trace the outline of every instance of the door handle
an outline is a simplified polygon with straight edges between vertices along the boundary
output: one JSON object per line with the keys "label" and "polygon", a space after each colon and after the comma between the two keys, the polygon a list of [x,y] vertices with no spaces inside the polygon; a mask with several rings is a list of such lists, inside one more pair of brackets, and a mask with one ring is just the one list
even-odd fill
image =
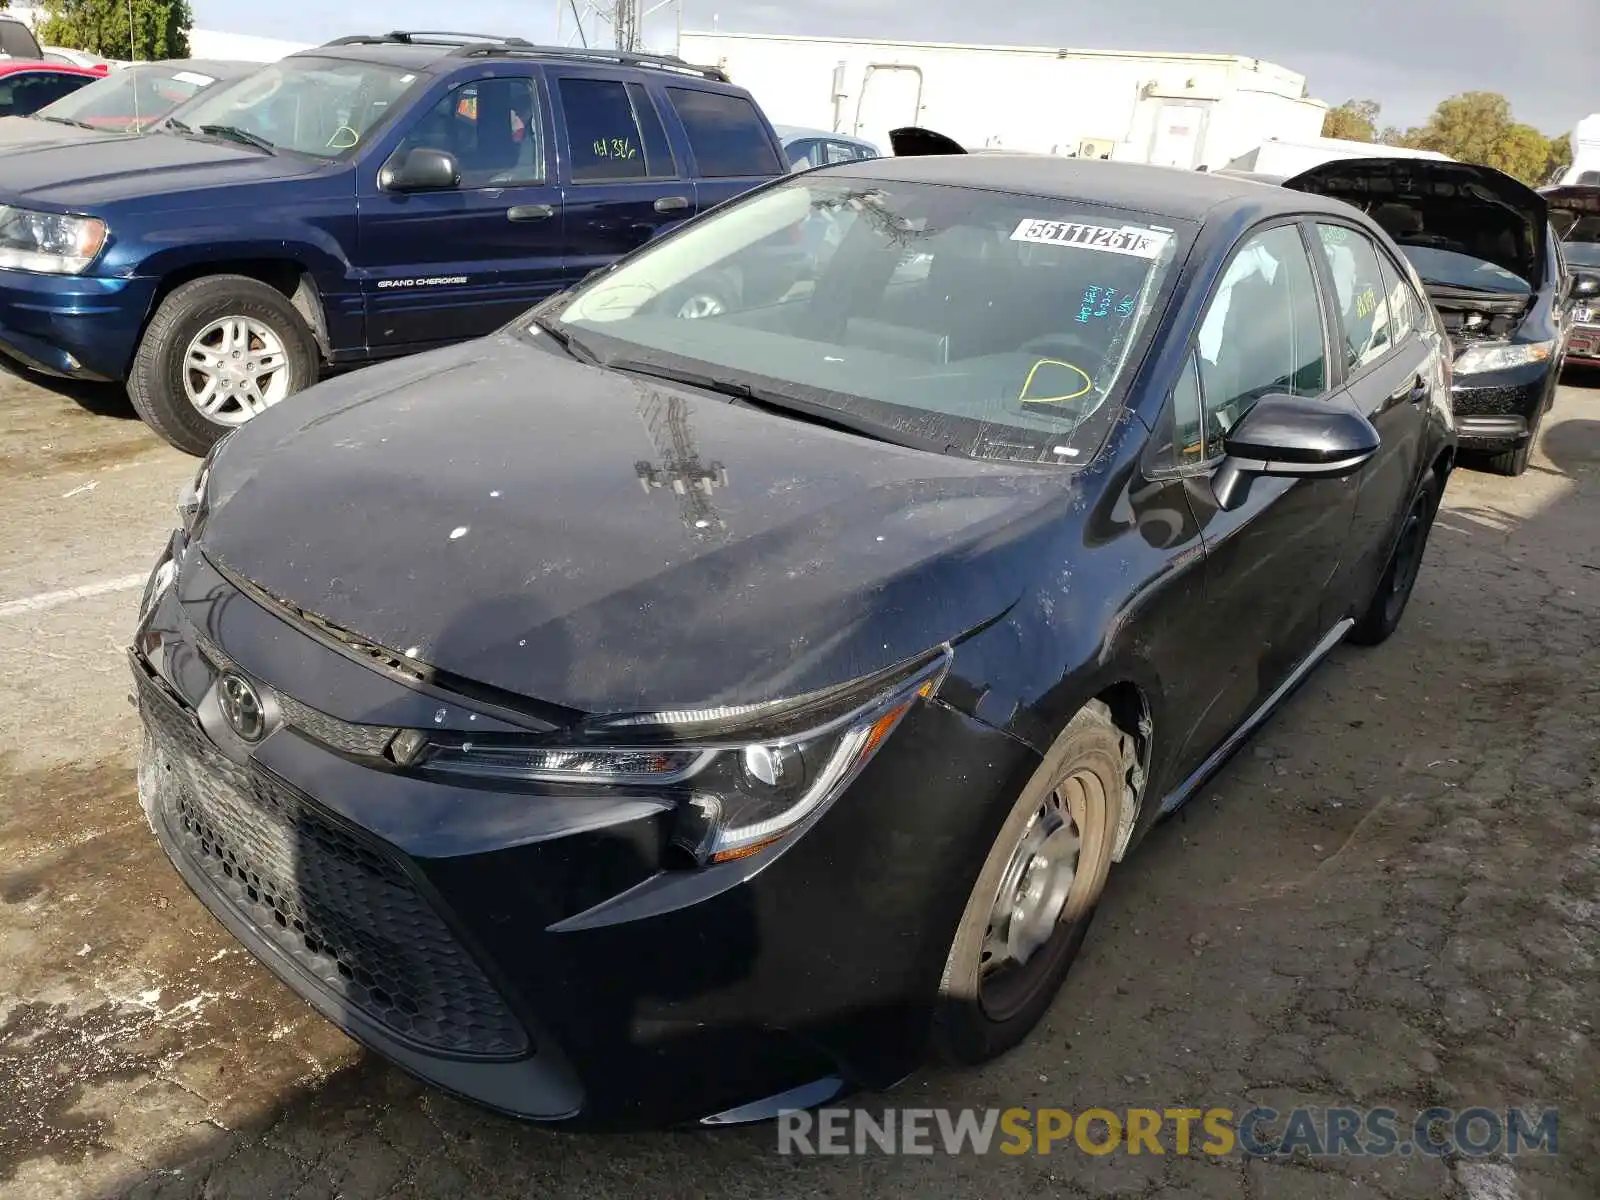
{"label": "door handle", "polygon": [[543,204],[516,205],[507,210],[507,219],[514,222],[528,222],[546,219],[555,216],[555,210],[551,205]]}
{"label": "door handle", "polygon": [[657,213],[663,214],[685,210],[689,207],[689,201],[687,197],[681,196],[668,196],[655,200],[654,209]]}

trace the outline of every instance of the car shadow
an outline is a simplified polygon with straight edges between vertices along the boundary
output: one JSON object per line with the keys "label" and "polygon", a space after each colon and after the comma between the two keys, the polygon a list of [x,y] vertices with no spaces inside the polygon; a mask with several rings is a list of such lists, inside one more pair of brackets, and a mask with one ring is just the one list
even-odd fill
{"label": "car shadow", "polygon": [[73,380],[47,375],[8,361],[0,360],[0,373],[9,374],[22,381],[71,400],[91,415],[139,420],[123,384]]}

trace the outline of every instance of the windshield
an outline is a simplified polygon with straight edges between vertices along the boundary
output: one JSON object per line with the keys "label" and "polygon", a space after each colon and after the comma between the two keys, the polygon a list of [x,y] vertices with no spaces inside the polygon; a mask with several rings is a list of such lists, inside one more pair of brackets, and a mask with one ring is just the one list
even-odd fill
{"label": "windshield", "polygon": [[1481,291],[1521,295],[1531,294],[1532,289],[1528,281],[1497,265],[1468,254],[1436,248],[1402,244],[1401,248],[1425,283]]}
{"label": "windshield", "polygon": [[182,125],[197,131],[207,126],[232,129],[277,148],[325,158],[335,158],[357,147],[395,100],[417,77],[414,72],[381,64],[312,57],[288,57],[233,83],[219,86],[181,113]]}
{"label": "windshield", "polygon": [[973,457],[1082,465],[1093,455],[1187,229],[1160,217],[1066,201],[934,185],[879,181],[825,174],[801,176],[738,202],[580,288],[560,314],[559,326],[608,364],[671,368],[808,404],[934,447]]}
{"label": "windshield", "polygon": [[166,65],[140,65],[128,67],[41,108],[35,116],[111,129],[139,129],[193,97],[217,81],[213,75],[197,70],[185,70]]}

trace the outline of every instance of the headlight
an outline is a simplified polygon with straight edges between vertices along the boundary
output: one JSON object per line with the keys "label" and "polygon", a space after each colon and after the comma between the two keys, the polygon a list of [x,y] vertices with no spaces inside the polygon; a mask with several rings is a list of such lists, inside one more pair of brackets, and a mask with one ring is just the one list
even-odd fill
{"label": "headlight", "polygon": [[[742,858],[780,839],[837,797],[870,760],[917,700],[932,694],[947,667],[950,651],[945,650],[891,674],[795,701],[737,709],[648,714],[602,722],[590,732],[636,730],[634,745],[495,739],[406,731],[396,737],[390,751],[395,760],[423,772],[600,788],[609,792],[647,790],[676,802],[677,820],[672,842],[701,865]],[[644,744],[646,734],[663,738],[658,745]]]}
{"label": "headlight", "polygon": [[1516,367],[1549,360],[1554,353],[1555,341],[1523,344],[1485,343],[1471,345],[1461,350],[1455,358],[1453,366],[1456,374],[1482,373]]}
{"label": "headlight", "polygon": [[107,232],[105,223],[97,218],[40,212],[0,205],[0,267],[55,274],[80,274],[86,269],[103,247]]}

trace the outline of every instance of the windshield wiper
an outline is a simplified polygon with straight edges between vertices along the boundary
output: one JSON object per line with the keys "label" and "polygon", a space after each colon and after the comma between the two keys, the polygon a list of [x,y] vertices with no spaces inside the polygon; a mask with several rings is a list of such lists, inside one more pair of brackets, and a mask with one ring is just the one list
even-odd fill
{"label": "windshield wiper", "polygon": [[34,116],[41,120],[86,129],[94,129],[95,127],[87,122],[67,117],[37,113]]}
{"label": "windshield wiper", "polygon": [[569,331],[561,327],[560,323],[552,318],[542,315],[535,315],[531,322],[554,340],[573,357],[590,365],[598,365],[600,361],[599,356],[580,340],[575,339]]}
{"label": "windshield wiper", "polygon": [[725,396],[752,408],[855,434],[901,447],[948,454],[955,445],[946,440],[919,437],[826,405],[816,404],[756,387],[747,383],[690,371],[682,371],[628,359],[617,359],[601,362],[608,368],[690,386]]}
{"label": "windshield wiper", "polygon": [[274,155],[278,150],[275,144],[259,135],[234,125],[216,124],[206,124],[199,127],[199,132],[232,140],[261,150]]}

